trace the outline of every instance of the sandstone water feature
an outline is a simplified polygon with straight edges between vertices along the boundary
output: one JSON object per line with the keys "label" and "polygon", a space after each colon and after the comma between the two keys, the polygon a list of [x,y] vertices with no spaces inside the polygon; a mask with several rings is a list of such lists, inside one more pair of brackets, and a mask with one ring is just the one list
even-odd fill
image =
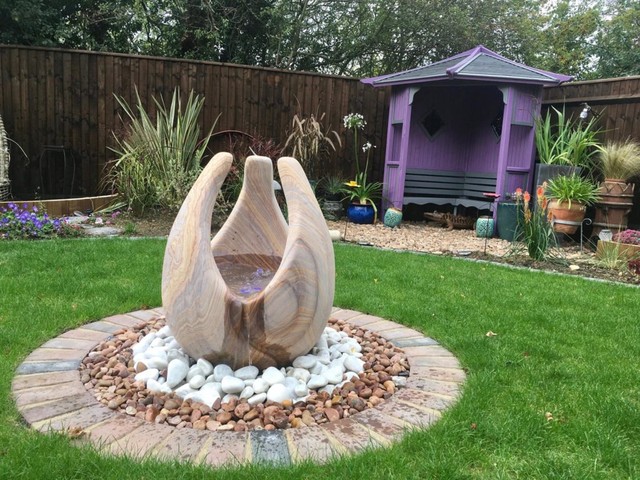
{"label": "sandstone water feature", "polygon": [[[379,382],[379,371],[372,371],[374,358],[363,358],[362,348],[357,338],[327,326],[333,302],[334,284],[334,266],[333,249],[326,224],[314,194],[299,163],[294,158],[281,158],[277,164],[288,206],[288,222],[283,218],[272,188],[273,170],[270,158],[251,156],[246,161],[243,188],[230,216],[213,240],[209,239],[211,215],[218,191],[231,165],[231,155],[223,153],[215,156],[194,184],[177,216],[167,242],[162,279],[163,306],[167,324],[138,337],[126,362],[136,384],[160,399],[164,394],[211,409],[238,401],[253,407],[269,402],[296,404],[300,410],[313,395],[330,396],[347,385],[344,402],[351,401],[346,410],[360,411],[370,403],[392,394],[399,377],[393,383],[389,374],[407,372],[408,366],[396,351],[394,366],[388,357],[385,365],[392,369]],[[119,408],[125,401],[125,395],[105,399],[111,408]],[[342,417],[341,400],[333,399],[339,410],[338,418]]]}
{"label": "sandstone water feature", "polygon": [[278,159],[278,170],[288,208],[288,222],[284,218],[273,192],[273,166],[270,158],[249,156],[245,161],[243,186],[235,206],[226,222],[212,240],[209,236],[212,212],[220,188],[232,164],[232,156],[227,153],[219,153],[213,157],[193,186],[176,217],[167,242],[162,275],[162,297],[167,323],[180,346],[193,358],[202,358],[214,364],[226,364],[235,369],[249,364],[261,369],[290,365],[294,359],[306,353],[316,344],[326,325],[332,308],[335,283],[335,269],[332,243],[322,212],[301,166],[295,159],[287,157]]}

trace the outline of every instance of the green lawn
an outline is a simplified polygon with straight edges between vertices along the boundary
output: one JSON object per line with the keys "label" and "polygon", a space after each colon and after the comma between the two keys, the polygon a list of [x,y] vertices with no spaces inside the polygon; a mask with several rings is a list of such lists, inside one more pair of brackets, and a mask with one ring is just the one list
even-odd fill
{"label": "green lawn", "polygon": [[[256,466],[215,471],[195,466],[105,458],[88,448],[76,448],[65,437],[32,433],[22,425],[9,391],[15,368],[35,348],[63,331],[104,316],[160,304],[160,278],[164,241],[115,239],[24,242],[0,242],[0,478],[285,478],[442,478],[531,479],[640,478],[640,289],[432,256],[390,252],[345,245],[336,245],[336,305],[375,314],[418,329],[441,342],[458,357],[469,374],[460,402],[429,430],[412,433],[394,447],[318,466],[307,464],[282,469]],[[486,337],[489,330],[498,336]]]}

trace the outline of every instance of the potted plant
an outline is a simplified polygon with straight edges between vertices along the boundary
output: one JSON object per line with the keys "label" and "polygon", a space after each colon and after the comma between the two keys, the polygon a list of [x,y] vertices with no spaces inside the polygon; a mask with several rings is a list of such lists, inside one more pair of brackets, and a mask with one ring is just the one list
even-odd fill
{"label": "potted plant", "polygon": [[550,220],[554,223],[554,231],[561,233],[571,234],[575,233],[583,220],[586,212],[586,207],[598,200],[598,186],[588,180],[583,178],[576,174],[570,175],[561,175],[549,181],[546,190],[548,195],[551,199],[548,206]]}
{"label": "potted plant", "polygon": [[342,201],[344,197],[344,181],[340,176],[330,175],[321,180],[320,185],[323,198],[322,207],[323,212],[326,218],[330,220],[337,220],[342,216],[343,210]]}
{"label": "potted plant", "polygon": [[596,211],[594,225],[594,234],[598,235],[603,228],[618,232],[625,229],[627,225],[627,218],[633,204],[634,184],[628,182],[631,178],[640,175],[640,145],[632,141],[621,142],[611,142],[599,148],[598,165],[604,178],[600,185],[600,192],[601,199],[596,205]]}
{"label": "potted plant", "polygon": [[614,235],[611,241],[598,240],[596,255],[598,258],[602,258],[608,252],[615,251],[618,257],[627,260],[633,260],[640,259],[640,231],[628,229]]}
{"label": "potted plant", "polygon": [[[579,174],[583,168],[590,168],[593,163],[593,157],[597,152],[598,143],[597,138],[599,131],[596,127],[596,116],[586,123],[581,120],[575,121],[567,117],[565,112],[552,108],[544,119],[538,118],[535,124],[535,143],[539,162],[536,166],[535,175],[535,185],[541,185],[545,182],[560,175]],[[557,119],[556,124],[552,123],[552,118],[554,114]]]}
{"label": "potted plant", "polygon": [[[354,223],[368,224],[377,222],[377,210],[376,201],[380,200],[382,195],[382,183],[378,182],[369,182],[367,178],[369,163],[369,157],[372,149],[375,148],[370,142],[365,142],[360,148],[358,142],[358,131],[364,129],[366,122],[361,114],[356,113],[352,113],[344,117],[344,126],[348,129],[353,131],[354,135],[354,146],[356,173],[355,179],[343,184],[347,187],[342,189],[350,203],[347,208],[347,218]],[[366,156],[365,168],[360,170],[359,160],[359,147]]]}
{"label": "potted plant", "polygon": [[381,182],[368,182],[366,176],[366,172],[362,172],[356,176],[356,179],[343,184],[347,187],[343,191],[348,196],[346,197],[350,202],[347,208],[347,216],[352,223],[369,224],[377,222],[377,212],[376,201],[381,200],[382,188]]}

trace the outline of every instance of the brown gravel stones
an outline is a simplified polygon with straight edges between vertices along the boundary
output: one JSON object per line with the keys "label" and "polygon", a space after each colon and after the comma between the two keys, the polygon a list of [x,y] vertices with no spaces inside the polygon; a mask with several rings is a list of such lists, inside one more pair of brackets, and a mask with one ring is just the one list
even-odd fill
{"label": "brown gravel stones", "polygon": [[309,427],[343,419],[385,402],[402,386],[409,375],[409,363],[402,351],[376,333],[341,320],[331,319],[328,325],[356,339],[362,348],[364,371],[330,393],[311,390],[305,402],[262,403],[252,406],[244,399],[233,398],[223,404],[219,398],[211,407],[191,400],[183,400],[173,393],[150,392],[142,381],[135,381],[134,376],[144,370],[145,366],[139,364],[135,371],[131,347],[150,332],[157,331],[165,325],[164,318],[160,317],[141,324],[131,329],[122,329],[115,332],[113,336],[97,345],[81,362],[80,371],[81,381],[100,403],[112,410],[152,423],[172,426],[179,429],[188,428],[199,430],[226,431],[271,430]]}

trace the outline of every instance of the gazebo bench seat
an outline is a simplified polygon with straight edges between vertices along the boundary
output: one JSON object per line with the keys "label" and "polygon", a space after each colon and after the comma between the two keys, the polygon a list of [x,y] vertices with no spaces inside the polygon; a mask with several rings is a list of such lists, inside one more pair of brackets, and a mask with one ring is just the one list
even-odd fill
{"label": "gazebo bench seat", "polygon": [[403,205],[414,204],[423,205],[427,204],[446,205],[452,205],[456,211],[458,206],[473,207],[480,209],[489,209],[493,199],[484,197],[482,193],[495,193],[496,187],[496,174],[488,173],[433,170],[425,169],[406,169]]}

